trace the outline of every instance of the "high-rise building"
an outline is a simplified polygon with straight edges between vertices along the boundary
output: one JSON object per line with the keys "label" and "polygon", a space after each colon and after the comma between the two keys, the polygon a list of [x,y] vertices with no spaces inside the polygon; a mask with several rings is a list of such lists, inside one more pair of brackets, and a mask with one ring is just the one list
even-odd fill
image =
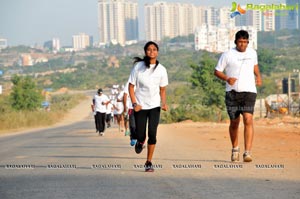
{"label": "high-rise building", "polygon": [[152,4],[145,4],[145,22],[146,40],[151,40],[160,41],[166,38],[173,38],[179,36],[187,36],[194,33],[196,27],[201,25],[201,24],[205,23],[205,11],[203,8],[194,6],[195,5],[184,3],[176,3],[160,2],[156,2]]}
{"label": "high-rise building", "polygon": [[7,43],[7,39],[1,38],[0,39],[0,50],[6,48],[8,46]]}
{"label": "high-rise building", "polygon": [[288,11],[286,10],[276,10],[275,15],[275,30],[277,30],[286,29],[287,25],[286,22],[287,24]]}
{"label": "high-rise building", "polygon": [[299,9],[300,4],[300,0],[286,0],[286,5],[289,6],[295,6],[295,9],[293,10],[289,10],[288,13],[286,24],[286,28],[289,29],[299,29],[300,27],[300,7]]}
{"label": "high-rise building", "polygon": [[84,33],[80,33],[79,35],[74,35],[72,36],[73,42],[73,48],[75,51],[82,50],[90,46],[91,46],[90,41],[90,36]]}
{"label": "high-rise building", "polygon": [[250,10],[245,14],[246,16],[246,24],[239,24],[239,26],[253,26],[258,31],[263,31],[262,20],[263,22],[263,16],[261,11],[259,10]]}
{"label": "high-rise building", "polygon": [[255,27],[257,31],[274,31],[275,29],[275,10],[268,10],[264,11],[258,10],[247,10],[246,14],[235,17],[235,25],[238,26],[251,26]]}
{"label": "high-rise building", "polygon": [[100,43],[101,44],[105,45],[110,43],[117,44],[124,46],[127,42],[136,41],[138,40],[138,10],[137,3],[132,1],[126,0],[98,0],[98,23]]}
{"label": "high-rise building", "polygon": [[248,46],[252,48],[257,49],[257,31],[255,27],[249,26],[232,27],[226,26],[213,26],[205,24],[203,24],[203,25],[197,28],[195,34],[195,50],[205,50],[211,52],[224,52],[230,49],[231,48],[235,47],[234,41],[236,32],[242,29],[248,31],[249,35],[249,44]]}
{"label": "high-rise building", "polygon": [[295,8],[292,10],[287,10],[289,9],[283,10],[277,10],[276,13],[275,18],[275,22],[276,30],[287,29],[300,29],[300,0],[287,0],[286,3],[287,4],[282,4],[289,7],[290,8]]}
{"label": "high-rise building", "polygon": [[57,38],[53,38],[52,41],[52,51],[55,52],[59,52],[60,50],[60,46],[61,48],[60,44],[60,40]]}
{"label": "high-rise building", "polygon": [[218,9],[214,7],[210,7],[205,10],[206,14],[205,15],[205,20],[206,24],[214,26],[218,26],[220,23],[220,9]]}
{"label": "high-rise building", "polygon": [[[259,10],[251,10],[250,9],[249,14],[252,19],[252,24],[246,24],[252,26],[254,26],[255,27],[257,31],[263,31],[262,22],[263,18],[262,20],[263,17],[262,12]],[[248,12],[247,10],[247,12],[246,15]]]}
{"label": "high-rise building", "polygon": [[[274,4],[274,7],[280,5],[281,9],[275,9],[271,8],[264,11],[260,10],[247,10],[246,14],[239,16],[235,17],[235,21],[236,26],[254,26],[259,31],[271,31],[283,29],[300,29],[300,0],[286,0],[286,4],[282,3],[278,4]],[[261,4],[259,5],[263,6],[266,4]]]}
{"label": "high-rise building", "polygon": [[206,24],[202,24],[202,25],[196,28],[195,33],[195,50],[204,50],[212,52],[217,52],[217,44],[216,46],[217,40],[217,27],[215,26],[210,25]]}
{"label": "high-rise building", "polygon": [[139,36],[138,27],[138,7],[137,3],[133,3],[127,2],[125,5],[125,38],[126,42],[137,41]]}
{"label": "high-rise building", "polygon": [[263,16],[262,17],[262,30],[265,31],[274,31],[275,29],[275,10],[268,10],[262,13]]}
{"label": "high-rise building", "polygon": [[235,18],[231,18],[230,16],[231,12],[231,8],[229,7],[222,7],[219,12],[220,14],[219,16],[220,20],[219,18],[220,23],[218,24],[223,25],[225,25],[234,26],[235,22]]}

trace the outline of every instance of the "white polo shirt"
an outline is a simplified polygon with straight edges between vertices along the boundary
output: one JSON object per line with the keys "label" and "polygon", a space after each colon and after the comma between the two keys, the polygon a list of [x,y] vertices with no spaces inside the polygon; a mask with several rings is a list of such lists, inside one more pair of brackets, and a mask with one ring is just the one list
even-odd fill
{"label": "white polo shirt", "polygon": [[160,64],[159,64],[154,70],[155,64],[151,64],[149,69],[146,67],[144,62],[142,61],[136,64],[132,70],[129,79],[129,83],[135,85],[135,96],[138,104],[141,105],[144,110],[160,107],[160,87],[164,87],[168,85],[168,78],[167,71],[164,66]]}
{"label": "white polo shirt", "polygon": [[117,98],[116,103],[115,105],[118,110],[116,110],[115,114],[122,114],[124,110],[123,100],[124,92],[125,91],[122,91],[118,94]]}
{"label": "white polo shirt", "polygon": [[106,106],[106,114],[111,114],[112,112],[113,105],[110,103],[109,102]]}
{"label": "white polo shirt", "polygon": [[127,82],[124,88],[124,94],[127,94],[127,98],[126,103],[127,108],[132,109],[133,109],[132,104],[129,93],[129,82]]}
{"label": "white polo shirt", "polygon": [[245,52],[240,52],[235,49],[237,48],[233,48],[228,51],[222,54],[215,69],[218,71],[222,72],[225,70],[226,75],[229,77],[233,77],[237,78],[237,80],[233,86],[229,85],[226,81],[226,91],[229,91],[234,90],[238,92],[248,92],[257,93],[256,85],[255,81],[254,66],[258,64],[257,55],[256,51],[255,50],[251,48],[247,48]]}
{"label": "white polo shirt", "polygon": [[109,99],[105,94],[102,94],[100,97],[97,93],[94,97],[94,101],[95,109],[93,109],[97,112],[104,113],[106,113],[106,105],[103,105],[102,102],[106,103],[107,101],[108,103]]}

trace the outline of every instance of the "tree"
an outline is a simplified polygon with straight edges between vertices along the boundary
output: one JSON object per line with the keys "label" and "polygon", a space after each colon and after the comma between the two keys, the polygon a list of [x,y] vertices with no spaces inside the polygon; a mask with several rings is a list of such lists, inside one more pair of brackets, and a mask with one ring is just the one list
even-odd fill
{"label": "tree", "polygon": [[36,86],[36,85],[30,77],[25,77],[15,76],[12,78],[12,82],[14,85],[11,95],[10,94],[12,108],[16,110],[35,110],[41,106],[42,98],[41,92],[39,92]]}
{"label": "tree", "polygon": [[191,67],[193,70],[191,78],[191,82],[193,87],[201,88],[199,89],[205,93],[205,94],[203,98],[203,105],[209,106],[217,110],[218,120],[221,120],[221,113],[225,106],[224,101],[224,86],[225,88],[224,82],[218,79],[214,76],[214,69],[216,65],[216,60],[210,57],[208,53],[204,53],[201,58],[201,60],[199,64],[192,64]]}
{"label": "tree", "polygon": [[277,61],[275,57],[274,51],[262,48],[259,48],[258,51],[258,62],[260,69],[260,70],[262,74],[270,75],[271,71],[272,73],[277,63]]}

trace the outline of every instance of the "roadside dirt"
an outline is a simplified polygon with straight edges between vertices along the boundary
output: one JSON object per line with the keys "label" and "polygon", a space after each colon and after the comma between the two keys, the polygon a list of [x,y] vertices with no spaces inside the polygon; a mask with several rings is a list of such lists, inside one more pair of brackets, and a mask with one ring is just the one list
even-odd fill
{"label": "roadside dirt", "polygon": [[[264,119],[255,120],[254,125],[254,138],[252,152],[253,158],[253,162],[246,164],[242,162],[242,154],[244,150],[244,146],[243,125],[240,125],[239,132],[239,145],[241,149],[240,158],[240,163],[248,169],[244,170],[246,176],[255,178],[260,177],[279,179],[283,179],[300,181],[300,122],[299,118],[286,118],[270,120]],[[155,153],[163,157],[167,157],[175,160],[178,154],[172,154],[172,148],[178,146],[185,155],[186,160],[192,161],[193,160],[204,161],[208,167],[213,168],[215,164],[230,164],[231,146],[228,130],[229,123],[213,123],[209,122],[205,123],[186,121],[185,122],[170,124],[160,124],[158,133],[159,143],[168,149]],[[228,171],[228,176],[234,171]],[[161,148],[158,145],[157,150]]]}
{"label": "roadside dirt", "polygon": [[[173,157],[175,160],[177,155],[172,153],[172,147],[177,146],[183,148],[182,153],[186,154],[186,158],[191,160],[195,159],[195,150],[208,155],[207,159],[215,158],[217,162],[223,161],[228,163],[230,159],[230,153],[231,147],[228,132],[228,123],[199,122],[185,121],[185,122],[169,124],[159,124],[158,137],[159,140],[156,154],[160,154],[161,157]],[[254,163],[259,164],[269,164],[283,165],[288,168],[288,177],[299,181],[300,175],[300,118],[285,116],[285,117],[269,119],[268,118],[256,119],[254,122],[254,127],[255,133],[252,152],[253,152]],[[92,120],[93,117],[90,106],[91,102],[91,96],[81,102],[64,117],[62,121],[50,127],[63,126],[86,119]],[[241,124],[239,137],[240,147],[243,150],[243,125]],[[160,144],[170,148],[170,150],[159,151],[160,149]],[[25,133],[33,130],[32,129],[19,132],[16,133]],[[35,131],[42,128],[34,129]],[[218,158],[223,156],[223,159]],[[214,153],[209,152],[214,151]]]}

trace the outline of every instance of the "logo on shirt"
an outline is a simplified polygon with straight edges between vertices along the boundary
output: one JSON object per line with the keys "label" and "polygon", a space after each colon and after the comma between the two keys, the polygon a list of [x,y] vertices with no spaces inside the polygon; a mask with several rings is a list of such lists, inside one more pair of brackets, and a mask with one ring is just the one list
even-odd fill
{"label": "logo on shirt", "polygon": [[250,57],[246,57],[244,58],[238,58],[238,61],[247,61],[252,59]]}

